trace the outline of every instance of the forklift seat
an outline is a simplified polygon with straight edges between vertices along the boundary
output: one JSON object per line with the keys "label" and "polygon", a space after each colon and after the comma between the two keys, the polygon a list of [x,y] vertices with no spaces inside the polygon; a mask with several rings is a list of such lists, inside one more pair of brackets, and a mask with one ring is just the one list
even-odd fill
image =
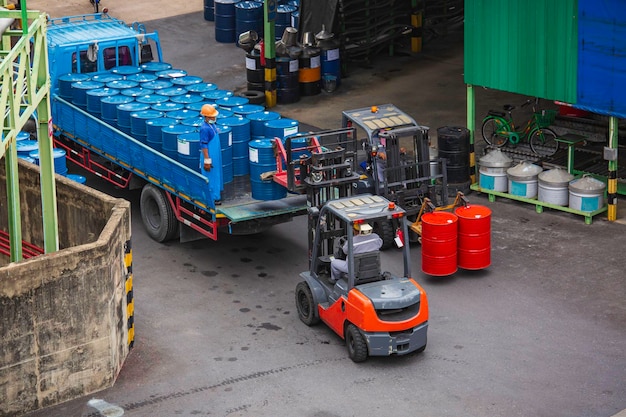
{"label": "forklift seat", "polygon": [[380,253],[378,250],[373,252],[368,252],[354,255],[355,279],[355,285],[357,285],[377,281],[381,279]]}

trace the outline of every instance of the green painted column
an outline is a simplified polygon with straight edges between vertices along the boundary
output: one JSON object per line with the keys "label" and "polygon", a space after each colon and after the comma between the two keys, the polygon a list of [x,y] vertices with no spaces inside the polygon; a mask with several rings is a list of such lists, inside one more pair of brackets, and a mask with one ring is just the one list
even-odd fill
{"label": "green painted column", "polygon": [[19,192],[19,179],[17,159],[17,150],[15,138],[11,138],[8,150],[5,154],[6,183],[8,202],[7,200],[8,212],[8,227],[10,251],[10,262],[16,262],[21,261],[23,256],[22,247],[21,218],[21,214]]}

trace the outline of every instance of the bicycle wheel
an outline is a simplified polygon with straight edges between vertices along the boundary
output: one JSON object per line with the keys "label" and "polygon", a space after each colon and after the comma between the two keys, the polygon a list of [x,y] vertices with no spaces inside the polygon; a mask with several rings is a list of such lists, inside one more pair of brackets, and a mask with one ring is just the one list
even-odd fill
{"label": "bicycle wheel", "polygon": [[501,147],[507,143],[508,139],[508,135],[505,133],[509,131],[508,126],[502,119],[496,118],[489,118],[483,121],[481,132],[484,140],[488,145],[494,146]]}
{"label": "bicycle wheel", "polygon": [[555,132],[548,128],[543,128],[541,129],[535,129],[531,134],[529,139],[530,143],[530,147],[533,152],[538,155],[545,157],[554,155],[558,150],[559,146],[559,142],[555,141],[557,136]]}

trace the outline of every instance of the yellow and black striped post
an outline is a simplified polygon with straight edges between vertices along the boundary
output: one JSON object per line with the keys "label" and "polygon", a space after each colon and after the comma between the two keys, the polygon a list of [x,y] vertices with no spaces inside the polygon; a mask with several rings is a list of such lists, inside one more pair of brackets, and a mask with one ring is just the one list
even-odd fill
{"label": "yellow and black striped post", "polygon": [[275,48],[275,23],[277,4],[277,0],[266,0],[264,3],[264,45],[265,71],[265,85],[266,107],[269,108],[276,106],[277,101],[276,84],[276,71]]}
{"label": "yellow and black striped post", "polygon": [[131,350],[134,345],[134,333],[135,329],[134,324],[134,306],[133,283],[132,260],[132,251],[131,242],[129,239],[124,246],[124,263],[126,271],[125,278],[126,307],[127,311],[128,346]]}
{"label": "yellow and black striped post", "polygon": [[412,5],[411,24],[412,28],[411,43],[411,51],[415,53],[422,51],[423,31],[423,8],[418,9],[418,4],[417,0],[413,0]]}
{"label": "yellow and black striped post", "polygon": [[[608,221],[613,221],[617,220],[617,196],[618,192],[617,175],[617,163],[618,165],[617,157],[610,159],[608,163],[607,199],[608,200],[607,217]],[[609,150],[613,149],[617,150],[618,146],[618,119],[612,115],[609,120]]]}

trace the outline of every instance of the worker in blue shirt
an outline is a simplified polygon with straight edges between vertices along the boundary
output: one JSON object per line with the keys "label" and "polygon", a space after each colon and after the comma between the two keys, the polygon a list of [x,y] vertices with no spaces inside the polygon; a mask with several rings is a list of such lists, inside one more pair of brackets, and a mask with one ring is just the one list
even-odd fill
{"label": "worker in blue shirt", "polygon": [[[373,232],[372,226],[366,223],[361,224],[354,224],[354,228],[357,233],[353,238],[353,254],[357,254],[377,251],[382,247],[383,242],[379,235]],[[348,273],[348,266],[346,260],[335,258],[331,260],[331,283],[335,283],[341,277],[342,273]],[[344,254],[347,254],[348,250],[348,244],[346,241],[341,248]]]}
{"label": "worker in blue shirt", "polygon": [[223,190],[223,182],[221,150],[221,146],[217,128],[215,123],[219,112],[211,104],[206,104],[202,106],[200,114],[205,118],[200,127],[200,165],[201,173],[209,178],[209,186],[212,197],[216,205],[221,205],[221,193]]}

